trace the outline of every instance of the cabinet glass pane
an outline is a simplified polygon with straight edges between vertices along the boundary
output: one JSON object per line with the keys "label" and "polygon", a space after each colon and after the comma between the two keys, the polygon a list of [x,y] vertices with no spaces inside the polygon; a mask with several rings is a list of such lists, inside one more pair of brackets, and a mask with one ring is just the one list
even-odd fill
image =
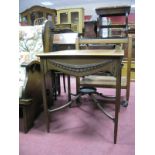
{"label": "cabinet glass pane", "polygon": [[71,23],[73,23],[77,24],[79,21],[79,13],[77,12],[71,12]]}
{"label": "cabinet glass pane", "polygon": [[66,13],[60,13],[60,23],[68,23],[68,14]]}

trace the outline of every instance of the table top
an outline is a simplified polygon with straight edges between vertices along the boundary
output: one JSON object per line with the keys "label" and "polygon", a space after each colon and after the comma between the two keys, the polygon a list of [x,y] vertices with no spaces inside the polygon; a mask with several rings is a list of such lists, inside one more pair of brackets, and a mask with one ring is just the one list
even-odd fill
{"label": "table top", "polygon": [[90,50],[65,50],[53,52],[43,53],[37,54],[38,57],[63,57],[61,56],[65,57],[80,56],[84,57],[86,56],[95,57],[106,56],[110,56],[117,57],[124,56],[124,50],[116,49],[99,49],[95,50],[97,49],[93,50],[92,49]]}

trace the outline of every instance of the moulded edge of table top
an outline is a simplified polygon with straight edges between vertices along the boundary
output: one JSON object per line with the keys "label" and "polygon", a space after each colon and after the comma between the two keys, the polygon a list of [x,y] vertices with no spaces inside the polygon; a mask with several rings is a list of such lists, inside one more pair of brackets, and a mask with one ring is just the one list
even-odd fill
{"label": "moulded edge of table top", "polygon": [[50,57],[48,56],[53,57],[51,56],[57,57],[64,56],[62,57],[77,56],[90,56],[94,57],[95,55],[95,57],[102,56],[124,56],[124,50],[116,49],[112,49],[112,50],[110,49],[106,50],[108,49],[104,50],[106,49],[102,50],[104,49],[99,49],[95,50],[65,50],[53,52],[43,53],[37,54],[37,56],[42,57]]}

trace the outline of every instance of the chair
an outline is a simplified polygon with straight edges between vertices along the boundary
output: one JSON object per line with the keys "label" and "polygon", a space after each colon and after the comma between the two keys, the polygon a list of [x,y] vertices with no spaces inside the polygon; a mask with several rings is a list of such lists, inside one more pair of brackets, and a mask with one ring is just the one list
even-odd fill
{"label": "chair", "polygon": [[24,131],[26,134],[32,126],[37,116],[39,115],[43,108],[42,107],[42,98],[41,79],[41,75],[39,59],[35,56],[38,53],[43,52],[42,37],[42,26],[20,26],[19,31],[19,82],[19,111],[20,115],[19,115],[22,119]]}
{"label": "chair", "polygon": [[24,71],[25,69],[25,74],[19,76],[22,78],[21,76],[25,77],[25,79],[20,79],[19,104],[19,115],[21,119],[22,117],[23,123],[23,128],[25,133],[27,133],[32,126],[36,118],[40,113],[43,110],[42,105],[43,99],[42,99],[41,78],[41,74],[40,65],[39,61],[33,61],[29,62],[25,62],[21,64],[21,67]]}
{"label": "chair", "polygon": [[[80,49],[80,45],[85,46],[83,45],[87,45],[87,48],[115,48],[127,48],[125,53],[127,53],[127,59],[126,57],[127,65],[126,76],[122,76],[121,79],[121,88],[126,90],[125,100],[121,101],[122,106],[127,107],[128,105],[129,98],[130,94],[130,84],[131,68],[132,50],[132,40],[134,36],[135,35],[129,35],[128,39],[128,43],[121,42],[122,39],[119,40],[119,39],[111,41],[107,39],[82,39],[78,38],[76,42],[76,49]],[[107,88],[115,88],[116,84],[116,80],[114,76],[113,75],[112,77],[110,73],[104,73],[104,75],[101,73],[84,77],[80,79],[77,79],[77,91],[79,90],[80,86],[85,87],[90,87]],[[101,46],[96,46],[98,45],[103,45]],[[114,44],[117,44],[115,47]],[[109,43],[111,43],[110,45],[109,47]],[[122,66],[123,68],[123,63]],[[105,95],[104,97],[106,97]],[[125,46],[126,45],[128,46]]]}
{"label": "chair", "polygon": [[[68,29],[59,29],[53,25],[51,21],[47,21],[46,19],[43,29],[43,36],[42,34],[43,44],[44,52],[54,52],[58,50],[61,50],[65,47],[62,45],[72,45],[73,43],[69,41],[72,39],[75,40],[74,37],[77,37],[77,33],[67,33],[68,31]],[[52,83],[57,83],[54,85],[56,86],[52,88],[52,92],[54,92],[54,97],[56,100],[57,95],[60,95],[61,93],[60,79],[60,75],[64,76],[63,77],[63,81],[64,91],[66,92],[65,75],[60,72],[54,71],[55,77],[56,78],[52,79]],[[71,38],[71,39],[67,40],[68,36],[72,37]],[[75,46],[75,42],[74,40],[74,44]],[[53,74],[52,71],[51,74]],[[57,47],[58,45],[58,49]]]}
{"label": "chair", "polygon": [[[54,29],[51,25],[50,21],[47,21],[45,27],[44,25],[43,34],[43,39],[44,51],[47,52],[53,51],[54,52],[59,50],[74,49],[75,49],[76,38],[78,38],[78,33],[72,32],[70,30],[66,29],[57,29],[59,28]],[[55,72],[58,77],[61,75],[63,76],[64,91],[66,92],[65,78],[65,74],[63,74],[60,72]],[[58,94],[62,93],[61,92],[60,82],[60,78],[55,78],[57,79],[59,84],[57,85],[58,89]],[[70,80],[67,81],[70,82]]]}
{"label": "chair", "polygon": [[[102,112],[114,122],[114,144],[116,144],[117,138],[118,118],[118,114],[120,109],[120,105],[116,104],[117,98],[114,96],[105,96],[105,95],[98,92],[97,91],[96,87],[105,88],[114,88],[116,89],[117,82],[118,84],[118,79],[115,78],[112,73],[108,72],[108,76],[106,70],[103,74],[103,72],[96,74],[87,76],[80,78],[76,78],[77,94],[78,97],[83,95],[87,94],[91,97],[93,101]],[[95,44],[107,44],[109,49],[109,43],[112,49],[115,44],[116,52],[118,47],[119,50],[120,49],[122,49],[124,44],[127,44],[128,50],[127,48],[128,55],[127,59],[128,63],[127,75],[126,78],[122,77],[121,80],[121,88],[126,89],[126,98],[127,102],[129,98],[130,84],[130,78],[131,60],[132,40],[132,36],[130,35],[129,34],[128,38],[113,39],[82,39],[78,38],[76,42],[76,49],[80,49],[80,45],[84,45],[86,44],[90,46],[90,45]],[[102,96],[104,101],[114,103],[115,105],[115,112],[114,116],[113,116],[106,111],[103,107],[100,101],[96,97],[96,95]],[[111,71],[113,70],[112,68],[116,66],[111,65]],[[97,48],[95,45],[95,49]],[[117,94],[117,90],[116,93],[114,94]],[[108,48],[106,47],[105,47],[103,48]]]}
{"label": "chair", "polygon": [[[36,57],[36,54],[41,53],[43,52],[43,48],[42,35],[43,25],[38,25],[36,26],[20,26],[19,31],[19,83],[19,111],[20,115],[23,119],[24,132],[27,133],[32,126],[35,119],[40,113],[43,109],[42,104],[42,91],[41,76],[40,63],[38,57]],[[47,93],[49,106],[51,106],[52,101],[51,90],[50,78],[49,77],[51,76],[47,76],[46,82],[47,80],[48,86]]]}

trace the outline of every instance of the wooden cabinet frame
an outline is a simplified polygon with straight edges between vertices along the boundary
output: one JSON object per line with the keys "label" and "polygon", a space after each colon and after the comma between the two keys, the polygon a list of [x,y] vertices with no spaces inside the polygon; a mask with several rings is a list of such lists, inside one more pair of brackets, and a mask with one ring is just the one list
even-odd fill
{"label": "wooden cabinet frame", "polygon": [[[52,21],[54,25],[56,22],[55,20],[56,16],[56,10],[54,9],[50,9],[45,7],[39,6],[34,6],[20,13],[21,17],[21,22],[25,22],[24,19],[25,18],[27,18],[27,20],[26,24],[29,25],[34,25],[34,21],[37,17],[38,19],[37,15],[39,11],[41,13],[44,15],[41,17],[47,18],[48,14],[52,16]],[[35,19],[34,18],[33,23],[31,17],[34,13],[34,17]]]}
{"label": "wooden cabinet frame", "polygon": [[[57,24],[71,24],[71,30],[74,32],[83,33],[84,25],[84,9],[82,8],[71,8],[69,9],[63,9],[57,10]],[[71,14],[74,13],[78,13],[78,21],[77,23],[73,23],[71,20]],[[61,14],[64,14],[62,13],[66,13],[68,18],[68,21],[66,22],[61,22]]]}

